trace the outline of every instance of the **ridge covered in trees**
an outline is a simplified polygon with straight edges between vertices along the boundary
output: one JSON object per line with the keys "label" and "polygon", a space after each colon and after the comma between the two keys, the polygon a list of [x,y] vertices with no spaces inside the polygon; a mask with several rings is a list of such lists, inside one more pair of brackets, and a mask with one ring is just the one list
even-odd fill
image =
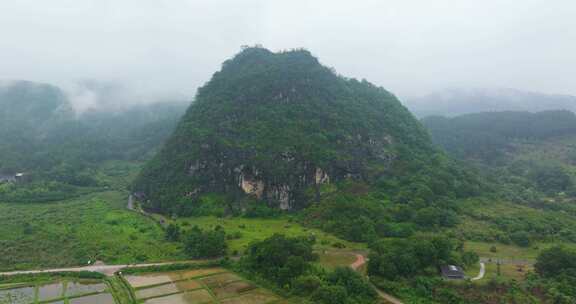
{"label": "ridge covered in trees", "polygon": [[[133,185],[133,190],[146,196],[144,207],[150,210],[169,214],[192,215],[206,203],[205,196],[211,193],[225,194],[221,203],[228,206],[240,203],[247,197],[262,201],[271,207],[285,209],[300,209],[323,199],[327,185],[336,185],[346,180],[354,180],[370,185],[379,184],[393,192],[399,190],[393,184],[406,185],[406,193],[412,177],[418,179],[430,196],[457,195],[473,191],[474,186],[465,179],[458,180],[450,172],[462,176],[433,145],[425,129],[391,93],[364,80],[349,79],[338,75],[331,69],[324,66],[306,50],[297,50],[275,53],[259,47],[245,49],[222,65],[222,69],[214,74],[211,80],[199,89],[195,100],[160,153],[148,163]],[[431,196],[422,200],[433,200]]]}
{"label": "ridge covered in trees", "polygon": [[50,85],[24,81],[17,81],[0,85],[0,176],[9,176],[23,171],[27,182],[16,185],[11,183],[0,183],[0,201],[19,202],[36,202],[61,200],[92,189],[105,186],[98,178],[98,167],[107,161],[114,160],[136,161],[148,159],[172,131],[187,104],[180,102],[166,102],[132,106],[121,111],[109,111],[105,109],[91,110],[81,113],[77,113],[68,97],[60,88]]}

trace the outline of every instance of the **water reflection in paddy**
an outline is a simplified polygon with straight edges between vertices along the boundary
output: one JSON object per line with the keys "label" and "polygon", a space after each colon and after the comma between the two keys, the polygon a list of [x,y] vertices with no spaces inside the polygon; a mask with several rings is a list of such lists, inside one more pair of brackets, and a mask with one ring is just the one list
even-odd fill
{"label": "water reflection in paddy", "polygon": [[222,268],[207,268],[205,269],[199,269],[195,270],[181,271],[158,273],[154,273],[138,275],[128,275],[124,278],[135,288],[166,283],[188,279],[194,277],[209,275],[222,272],[226,272],[226,270]]}
{"label": "water reflection in paddy", "polygon": [[175,285],[171,283],[172,284],[168,284],[150,288],[137,290],[136,293],[137,298],[142,299],[148,298],[156,296],[174,293],[179,292],[179,290]]}
{"label": "water reflection in paddy", "polygon": [[77,282],[68,282],[67,284],[66,291],[66,295],[68,296],[72,296],[84,294],[104,291],[106,289],[106,285],[102,283]]}
{"label": "water reflection in paddy", "polygon": [[20,288],[0,290],[0,303],[21,304],[26,304],[30,303],[34,301],[35,291],[35,287],[23,287],[25,288]]}
{"label": "water reflection in paddy", "polygon": [[208,291],[204,290],[195,291],[177,294],[164,297],[157,298],[146,300],[144,304],[195,304],[214,303]]}
{"label": "water reflection in paddy", "polygon": [[71,304],[113,304],[115,303],[113,298],[110,294],[106,293],[105,294],[101,294],[89,296],[78,298],[70,299],[69,302]]}
{"label": "water reflection in paddy", "polygon": [[38,300],[41,301],[60,298],[63,297],[63,291],[64,291],[62,283],[51,283],[53,284],[48,284],[39,286],[38,289]]}

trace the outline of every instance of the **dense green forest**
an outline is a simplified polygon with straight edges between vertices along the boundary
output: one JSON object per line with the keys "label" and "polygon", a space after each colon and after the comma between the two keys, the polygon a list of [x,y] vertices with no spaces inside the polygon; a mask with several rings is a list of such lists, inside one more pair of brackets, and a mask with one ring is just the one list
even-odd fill
{"label": "dense green forest", "polygon": [[24,172],[26,183],[0,185],[0,200],[29,202],[34,201],[54,201],[84,193],[92,188],[105,187],[98,178],[97,168],[106,160],[144,160],[149,158],[171,132],[186,106],[184,102],[167,102],[133,106],[121,111],[110,111],[105,109],[91,110],[77,114],[73,106],[62,91],[54,86],[29,82],[19,81],[0,88],[0,166],[0,175],[8,176]]}
{"label": "dense green forest", "polygon": [[246,48],[224,64],[208,83],[199,89],[195,100],[160,153],[147,165],[134,184],[134,190],[146,196],[145,208],[167,214],[194,215],[206,202],[205,195],[215,192],[228,195],[221,200],[237,205],[245,195],[266,202],[268,206],[286,209],[301,209],[323,198],[323,186],[329,183],[336,185],[347,180],[364,182],[371,185],[378,184],[385,196],[404,196],[404,201],[410,201],[411,187],[419,189],[422,201],[431,202],[442,196],[455,197],[467,195],[481,187],[473,178],[452,165],[450,160],[434,147],[425,129],[400,103],[391,93],[364,80],[348,79],[323,66],[308,51],[300,50],[274,53],[262,48]]}
{"label": "dense green forest", "polygon": [[[375,303],[375,286],[410,303],[574,303],[572,260],[576,246],[576,207],[574,203],[576,168],[576,116],[569,111],[477,113],[450,118],[434,116],[418,121],[391,93],[366,81],[346,78],[325,67],[305,49],[275,53],[257,47],[247,48],[228,61],[199,91],[191,106],[178,102],[144,104],[115,111],[99,109],[78,113],[58,87],[21,81],[0,88],[0,178],[22,172],[26,178],[0,183],[0,208],[4,210],[3,269],[68,265],[91,259],[119,262],[237,256],[236,270],[279,292],[313,303]],[[488,278],[479,281],[446,282],[439,275],[439,267],[452,264],[461,266],[469,278],[478,274],[479,260],[493,259],[520,259],[525,268],[513,269],[518,265],[487,263]],[[359,273],[343,267],[351,262],[325,262],[332,255],[369,255],[369,263]],[[136,195],[135,212],[124,210],[128,188]],[[47,258],[17,253],[21,251],[48,252]],[[66,253],[57,252],[64,236]],[[141,215],[139,206],[157,215]],[[43,220],[30,223],[37,216]]]}
{"label": "dense green forest", "polygon": [[573,140],[576,135],[576,115],[568,111],[546,111],[537,113],[521,112],[493,112],[464,115],[452,118],[438,117],[429,117],[422,120],[430,131],[434,141],[454,157],[476,166],[493,179],[495,183],[501,185],[502,191],[508,192],[509,198],[518,201],[530,201],[540,194],[547,196],[574,195],[574,173],[573,166],[576,153]]}

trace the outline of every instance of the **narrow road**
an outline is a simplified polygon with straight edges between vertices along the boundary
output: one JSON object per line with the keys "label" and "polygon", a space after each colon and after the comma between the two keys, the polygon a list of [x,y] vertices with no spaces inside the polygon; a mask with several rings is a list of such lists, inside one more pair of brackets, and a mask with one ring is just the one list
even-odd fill
{"label": "narrow road", "polygon": [[351,264],[350,267],[354,270],[356,271],[366,263],[366,260],[364,256],[360,254],[356,254],[356,261]]}
{"label": "narrow road", "polygon": [[398,299],[388,294],[383,292],[377,288],[378,287],[373,286],[380,297],[384,299],[386,301],[392,304],[405,304],[402,302]]}
{"label": "narrow road", "polygon": [[[369,284],[375,289],[379,296],[387,302],[393,304],[403,304],[403,302],[389,294],[386,293],[377,288],[376,286],[371,283]],[[352,269],[356,271],[366,263],[366,258],[362,255],[360,254],[356,254],[356,260],[350,266]]]}
{"label": "narrow road", "polygon": [[134,210],[134,207],[133,196],[131,193],[128,198],[127,209],[130,210]]}
{"label": "narrow road", "polygon": [[471,279],[471,281],[475,281],[479,280],[483,278],[485,274],[485,264],[482,262],[480,262],[480,270],[478,276],[475,277]]}
{"label": "narrow road", "polygon": [[189,263],[198,262],[196,261],[180,261],[178,262],[149,263],[143,264],[135,264],[113,265],[94,265],[78,267],[62,268],[39,270],[18,271],[6,272],[0,272],[0,276],[9,276],[23,274],[38,274],[43,273],[66,272],[78,272],[85,271],[96,272],[104,274],[108,276],[112,276],[113,274],[121,269],[128,267],[137,267],[158,266],[176,264]]}
{"label": "narrow road", "polygon": [[522,259],[518,259],[498,258],[484,258],[480,257],[480,262],[487,263],[492,263],[496,264],[499,263],[503,265],[505,264],[508,265],[524,265],[526,266],[535,264],[535,260]]}
{"label": "narrow road", "polygon": [[139,205],[135,204],[134,200],[134,196],[135,195],[131,194],[128,196],[127,205],[127,209],[130,210],[137,212],[149,218],[158,223],[161,227],[166,228],[167,228],[169,222],[167,218],[164,216],[156,213],[156,217],[152,216],[152,214],[148,213]]}

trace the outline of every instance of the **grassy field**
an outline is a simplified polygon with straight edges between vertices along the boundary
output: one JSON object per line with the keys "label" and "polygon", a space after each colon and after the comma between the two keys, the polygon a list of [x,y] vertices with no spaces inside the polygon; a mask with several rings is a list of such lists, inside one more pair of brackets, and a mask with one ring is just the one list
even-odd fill
{"label": "grassy field", "polygon": [[[527,273],[533,271],[533,267],[529,265],[524,266],[518,265],[507,264],[505,265],[500,265],[500,277],[511,280],[522,281],[524,280]],[[486,271],[485,278],[482,280],[487,283],[490,279],[498,277],[498,265],[493,263],[488,263],[490,264],[486,264]]]}
{"label": "grassy field", "polygon": [[316,250],[336,250],[334,244],[342,244],[347,249],[362,250],[366,248],[366,244],[354,243],[343,240],[317,229],[312,229],[304,227],[295,222],[291,222],[288,218],[258,219],[237,217],[231,218],[220,218],[208,216],[206,217],[182,218],[175,221],[184,228],[195,226],[205,229],[212,229],[217,226],[221,226],[228,235],[232,235],[236,234],[240,237],[228,241],[229,249],[229,253],[237,253],[241,254],[248,247],[250,243],[268,238],[274,234],[284,234],[288,236],[314,236],[316,239]]}
{"label": "grassy field", "polygon": [[[558,245],[565,246],[571,248],[576,249],[576,244],[572,243],[557,243],[552,242],[548,243],[537,243],[527,247],[521,247],[513,245],[507,245],[499,243],[477,242],[467,241],[465,244],[465,249],[467,250],[476,252],[479,256],[484,258],[499,259],[520,260],[535,261],[538,255],[543,250]],[[492,246],[496,247],[496,253],[490,250]]]}
{"label": "grassy field", "polygon": [[[126,193],[118,190],[95,193],[65,201],[50,203],[24,204],[0,203],[0,271],[85,265],[89,262],[98,260],[110,264],[121,264],[186,259],[180,244],[164,241],[164,232],[158,223],[135,212],[126,210]],[[179,219],[176,221],[185,228],[196,225],[209,230],[219,224],[230,235],[236,235],[238,238],[228,240],[229,252],[241,254],[251,242],[264,239],[276,233],[292,236],[314,236],[317,240],[315,248],[320,257],[320,263],[328,268],[349,265],[355,260],[354,253],[359,250],[365,252],[365,244],[351,243],[316,229],[309,229],[292,222],[288,218],[268,219],[199,217]],[[345,248],[334,248],[336,244]]]}
{"label": "grassy field", "polygon": [[[90,193],[70,200],[47,203],[18,203],[0,202],[0,271],[85,265],[90,261],[102,261],[109,264],[122,264],[187,259],[180,244],[166,241],[162,227],[152,219],[126,209],[128,193],[124,190],[139,168],[139,164],[119,161],[111,161],[102,165],[97,174],[97,178],[104,186],[100,188],[106,191]],[[235,234],[236,238],[228,240],[230,254],[241,254],[251,242],[264,239],[276,233],[292,236],[314,236],[317,241],[316,249],[321,258],[321,263],[330,268],[335,266],[348,264],[354,261],[354,256],[348,250],[365,250],[365,245],[348,242],[316,229],[308,229],[296,223],[291,222],[289,218],[267,219],[201,217],[197,218],[185,218],[176,220],[182,227],[187,228],[196,225],[206,229],[221,225],[229,236]]]}
{"label": "grassy field", "polygon": [[358,253],[365,254],[368,252],[358,251],[353,251],[342,249],[331,249],[327,250],[318,250],[317,252],[319,256],[318,264],[324,267],[329,270],[339,267],[348,266],[355,262],[356,258],[355,254]]}
{"label": "grassy field", "polygon": [[[472,251],[476,252],[480,257],[487,258],[497,259],[498,258],[503,259],[526,260],[535,260],[542,248],[539,246],[521,247],[513,245],[507,245],[499,243],[476,242],[468,241],[465,244],[465,250]],[[496,248],[496,252],[492,252],[490,249],[494,246]],[[546,244],[546,246],[551,246],[551,244]]]}
{"label": "grassy field", "polygon": [[117,190],[91,194],[74,199],[55,203],[23,204],[0,203],[0,270],[7,270],[84,265],[89,261],[99,260],[109,263],[129,263],[149,261],[171,260],[184,258],[178,245],[164,241],[164,233],[157,223],[136,213],[125,210],[126,194]]}

